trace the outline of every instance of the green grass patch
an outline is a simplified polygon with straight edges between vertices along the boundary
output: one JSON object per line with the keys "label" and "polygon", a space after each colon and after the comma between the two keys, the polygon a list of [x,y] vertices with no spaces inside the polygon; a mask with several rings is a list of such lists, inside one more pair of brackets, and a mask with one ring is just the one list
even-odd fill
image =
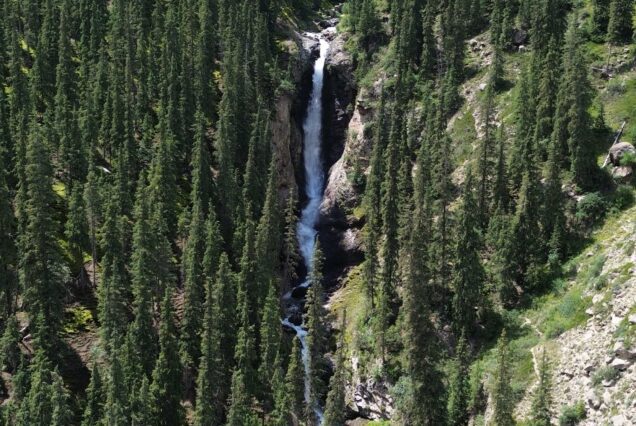
{"label": "green grass patch", "polygon": [[591,379],[593,386],[597,386],[601,385],[605,381],[612,381],[616,379],[619,374],[618,370],[613,367],[608,365],[609,366],[604,366],[600,368],[594,372]]}
{"label": "green grass patch", "polygon": [[358,326],[364,318],[367,307],[364,281],[362,270],[362,264],[349,272],[349,274],[342,288],[335,293],[331,300],[331,310],[336,316],[336,325],[340,326],[343,314],[346,313],[345,343],[350,347],[355,340]]}
{"label": "green grass patch", "polygon": [[58,181],[53,183],[53,191],[54,191],[56,195],[63,199],[66,199],[66,188],[64,184],[64,183]]}
{"label": "green grass patch", "polygon": [[618,129],[623,120],[627,120],[627,124],[625,128],[624,139],[631,141],[636,140],[636,72],[630,72],[625,74],[619,75],[608,82],[607,87],[602,97],[605,107],[607,122],[614,130]]}
{"label": "green grass patch", "polygon": [[566,292],[562,297],[553,297],[546,303],[539,316],[540,330],[549,338],[554,338],[571,329],[586,322],[587,318],[585,311],[591,304],[591,298],[583,295],[583,290],[579,287],[573,287]]}

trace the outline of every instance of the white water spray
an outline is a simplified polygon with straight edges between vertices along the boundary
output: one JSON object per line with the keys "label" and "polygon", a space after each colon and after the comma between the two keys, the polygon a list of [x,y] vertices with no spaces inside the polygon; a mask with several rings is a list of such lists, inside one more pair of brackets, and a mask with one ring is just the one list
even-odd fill
{"label": "white water spray", "polygon": [[[319,209],[322,201],[324,188],[324,174],[322,160],[322,96],[324,76],[324,68],[329,46],[328,42],[320,37],[320,55],[314,65],[312,84],[312,90],[305,120],[303,124],[304,138],[304,145],[303,156],[306,182],[305,191],[308,198],[307,204],[301,213],[300,219],[297,225],[297,236],[301,254],[309,276],[313,267],[314,246],[317,233],[315,229],[319,215]],[[309,358],[308,349],[306,343],[307,330],[292,323],[288,317],[282,321],[283,325],[294,330],[302,345],[302,360],[304,367],[304,397],[306,402],[310,401],[311,389]],[[317,403],[314,410],[320,425],[323,420],[323,410]],[[306,280],[299,287],[307,288],[310,282]]]}

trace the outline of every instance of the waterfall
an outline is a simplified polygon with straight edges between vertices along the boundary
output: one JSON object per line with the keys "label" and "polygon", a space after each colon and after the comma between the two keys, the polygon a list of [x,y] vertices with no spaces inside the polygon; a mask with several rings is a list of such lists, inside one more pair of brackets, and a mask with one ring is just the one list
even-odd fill
{"label": "waterfall", "polygon": [[[314,245],[317,234],[316,225],[319,215],[319,210],[322,200],[324,188],[324,173],[322,159],[322,99],[324,68],[329,46],[328,42],[320,37],[320,55],[314,65],[312,84],[312,91],[307,110],[307,115],[303,124],[304,138],[303,157],[306,181],[305,190],[308,200],[307,204],[302,211],[300,219],[297,225],[297,236],[301,255],[309,275],[313,266]],[[287,318],[282,321],[283,325],[294,330],[302,345],[302,360],[304,367],[304,393],[305,401],[309,402],[311,390],[308,348],[306,344],[307,331],[301,326],[295,325]],[[323,415],[322,408],[318,404],[313,408],[320,424],[322,423]],[[298,287],[309,287],[309,282],[307,280]]]}

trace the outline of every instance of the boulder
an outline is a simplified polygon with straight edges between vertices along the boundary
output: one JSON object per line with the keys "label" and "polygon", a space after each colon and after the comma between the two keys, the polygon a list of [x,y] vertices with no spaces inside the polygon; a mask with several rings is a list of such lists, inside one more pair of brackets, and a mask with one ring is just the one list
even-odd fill
{"label": "boulder", "polygon": [[619,341],[614,344],[613,351],[617,359],[627,360],[628,361],[636,359],[636,349],[632,348],[626,348],[624,342]]}
{"label": "boulder", "polygon": [[587,390],[585,394],[585,398],[589,406],[595,410],[599,409],[601,405],[601,401],[599,397],[596,395],[595,390],[591,388]]}
{"label": "boulder", "polygon": [[614,368],[620,371],[623,371],[627,369],[632,364],[631,360],[622,359],[620,358],[615,358],[610,365]]}
{"label": "boulder", "polygon": [[353,399],[351,409],[357,416],[372,420],[376,420],[389,419],[394,410],[392,397],[389,394],[387,385],[382,382],[378,382],[372,379],[368,379],[367,381],[357,384],[353,393]]}
{"label": "boulder", "polygon": [[617,166],[619,167],[615,167],[612,173],[613,178],[617,180],[625,180],[631,176],[632,176],[633,172],[633,168],[629,166]]}
{"label": "boulder", "polygon": [[620,166],[620,162],[623,157],[628,154],[636,155],[636,148],[632,144],[625,142],[621,142],[612,146],[609,151],[610,161],[614,166]]}

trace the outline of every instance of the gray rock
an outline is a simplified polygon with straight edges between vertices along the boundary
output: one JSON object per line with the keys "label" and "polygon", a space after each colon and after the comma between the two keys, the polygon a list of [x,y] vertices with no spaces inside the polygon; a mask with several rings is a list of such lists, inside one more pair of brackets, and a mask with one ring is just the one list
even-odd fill
{"label": "gray rock", "polygon": [[616,415],[611,418],[611,422],[612,426],[628,426],[632,424],[623,414],[620,414]]}
{"label": "gray rock", "polygon": [[616,357],[625,360],[632,360],[636,359],[636,348],[626,348],[624,342],[619,341],[614,344],[613,351]]}
{"label": "gray rock", "polygon": [[588,389],[586,393],[585,394],[585,398],[589,406],[595,410],[598,410],[601,406],[601,401],[599,397],[596,394],[593,389]]}
{"label": "gray rock", "polygon": [[632,324],[636,324],[636,314],[633,314],[628,317],[628,321]]}
{"label": "gray rock", "polygon": [[627,369],[632,364],[631,360],[627,360],[619,358],[615,358],[610,365],[616,369],[620,371],[623,371]]}
{"label": "gray rock", "polygon": [[631,154],[636,155],[636,148],[632,144],[625,142],[621,142],[612,146],[609,151],[611,163],[615,166],[620,166],[620,161],[627,153]]}

